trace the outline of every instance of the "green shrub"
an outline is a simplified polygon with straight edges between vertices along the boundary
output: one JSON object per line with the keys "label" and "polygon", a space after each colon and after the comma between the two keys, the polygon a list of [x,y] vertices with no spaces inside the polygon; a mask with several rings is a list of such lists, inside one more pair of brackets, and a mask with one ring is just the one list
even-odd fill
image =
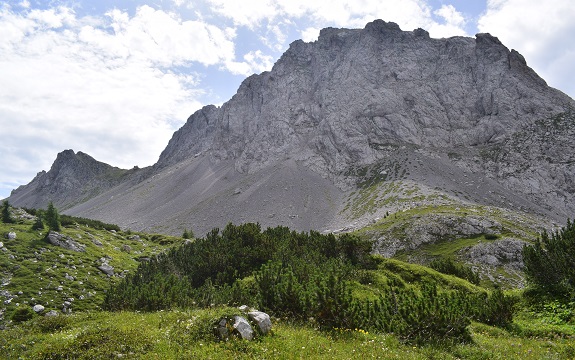
{"label": "green shrub", "polygon": [[567,225],[559,231],[555,232],[550,236],[545,232],[542,233],[538,241],[533,245],[525,246],[523,250],[523,255],[525,267],[525,273],[530,285],[543,291],[557,298],[575,298],[575,223],[568,220]]}
{"label": "green shrub", "polygon": [[296,276],[291,266],[284,266],[278,262],[271,262],[262,266],[260,270],[255,273],[255,280],[258,285],[262,308],[280,314],[296,316],[305,316],[308,306],[308,300],[306,297],[306,292],[304,286]]}
{"label": "green shrub", "polygon": [[507,295],[499,288],[497,288],[489,294],[483,294],[476,297],[474,305],[472,309],[473,315],[475,320],[482,322],[486,324],[504,327],[509,325],[512,323],[516,305],[519,300],[516,296]]}
{"label": "green shrub", "polygon": [[59,316],[45,316],[39,317],[35,324],[35,325],[41,332],[46,333],[52,333],[63,329],[69,326],[71,322],[68,316],[57,315]]}
{"label": "green shrub", "polygon": [[439,291],[434,283],[423,283],[420,295],[410,289],[398,293],[398,311],[401,316],[397,330],[400,336],[410,342],[419,343],[449,341],[470,341],[470,334],[468,328],[470,324],[469,309],[469,297],[461,291]]}
{"label": "green shrub", "polygon": [[112,230],[117,231],[121,230],[119,226],[114,224],[105,223],[97,220],[79,217],[72,216],[62,214],[64,215],[60,215],[60,219],[61,225],[66,227],[70,226],[79,225],[84,225],[90,227],[94,229],[111,231]]}
{"label": "green shrub", "polygon": [[190,229],[191,230],[185,229],[182,235],[183,240],[184,239],[191,239],[195,238],[194,232]]}
{"label": "green shrub", "polygon": [[32,308],[28,306],[21,306],[17,308],[16,308],[12,314],[10,318],[14,323],[19,323],[24,322],[30,320],[36,316],[36,314]]}
{"label": "green shrub", "polygon": [[466,280],[472,283],[477,285],[480,283],[480,279],[479,275],[472,270],[471,267],[456,262],[450,257],[437,259],[432,261],[429,266],[435,270],[448,275],[453,275]]}
{"label": "green shrub", "polygon": [[52,202],[49,202],[47,209],[44,216],[47,223],[49,229],[55,231],[60,231],[61,228],[60,217],[57,210],[53,204]]}
{"label": "green shrub", "polygon": [[44,228],[44,224],[40,215],[40,213],[36,218],[35,222],[34,223],[31,228],[33,229],[31,230],[43,230]]}
{"label": "green shrub", "polygon": [[[303,295],[314,283],[313,277],[335,261],[341,269],[345,265],[359,267],[374,263],[370,254],[371,243],[359,239],[354,235],[347,235],[337,238],[333,234],[324,235],[317,232],[299,233],[284,227],[269,228],[263,232],[259,224],[248,223],[236,226],[229,223],[221,232],[215,228],[204,237],[176,248],[145,263],[140,264],[136,272],[129,275],[107,293],[104,307],[111,310],[156,310],[192,303],[206,303],[207,294],[212,294],[216,303],[230,303],[241,297],[233,285],[237,280],[254,275],[265,264],[269,261],[282,264],[280,274],[281,278],[273,280],[275,294],[263,295],[274,297],[293,297],[294,302],[288,302],[294,308],[286,311],[298,311],[303,309],[303,305],[295,299],[301,290]],[[162,243],[167,237],[160,235],[151,235],[151,241]],[[263,268],[264,274],[276,268]],[[262,298],[265,304],[273,303]],[[204,292],[196,291],[203,286]]]}

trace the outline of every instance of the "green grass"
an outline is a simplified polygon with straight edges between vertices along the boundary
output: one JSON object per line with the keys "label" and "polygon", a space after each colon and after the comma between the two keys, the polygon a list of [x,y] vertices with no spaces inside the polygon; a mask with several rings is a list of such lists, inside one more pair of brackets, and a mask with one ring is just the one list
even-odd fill
{"label": "green grass", "polygon": [[358,190],[349,194],[344,208],[341,213],[348,213],[352,218],[357,219],[369,214],[373,214],[379,209],[389,207],[400,206],[404,204],[411,204],[415,202],[435,201],[442,200],[440,201],[451,203],[448,197],[441,193],[422,194],[420,187],[416,184],[399,180],[375,181],[363,184],[358,186]]}
{"label": "green grass", "polygon": [[[461,250],[481,243],[494,241],[497,239],[488,239],[485,234],[475,236],[466,238],[460,238],[450,241],[443,241],[432,244],[423,244],[418,250],[419,253],[430,256],[439,257],[445,257],[454,255]],[[407,255],[405,252],[397,256],[398,259],[402,259]]]}
{"label": "green grass", "polygon": [[[225,342],[217,341],[213,334],[213,324],[221,317],[240,313],[236,308],[217,306],[204,309],[184,309],[146,313],[134,312],[106,312],[99,310],[105,291],[121,278],[107,276],[96,269],[100,258],[107,256],[109,264],[120,270],[134,271],[138,263],[136,258],[155,254],[181,243],[182,239],[156,234],[139,234],[142,243],[128,238],[137,233],[96,230],[83,226],[73,226],[63,229],[63,233],[86,246],[86,253],[71,252],[51,245],[44,240],[44,233],[30,231],[31,220],[20,224],[0,224],[0,235],[12,230],[17,233],[17,240],[2,240],[7,251],[0,251],[0,277],[11,280],[0,289],[14,293],[23,292],[2,308],[7,321],[15,309],[40,303],[46,306],[46,310],[60,310],[62,302],[69,297],[75,298],[72,314],[49,317],[34,315],[31,320],[21,323],[6,322],[8,329],[0,331],[0,359],[180,359],[184,358],[293,359],[567,359],[575,358],[575,318],[564,315],[571,309],[554,304],[544,307],[545,311],[530,309],[526,303],[508,328],[499,328],[473,322],[469,327],[472,341],[468,343],[440,342],[419,346],[402,342],[393,334],[369,333],[361,329],[345,329],[321,330],[313,318],[296,321],[287,318],[272,318],[274,329],[271,335],[249,342],[235,339]],[[452,289],[469,293],[489,291],[453,276],[443,274],[424,266],[375,256],[379,260],[369,269],[355,269],[350,274],[350,289],[355,299],[364,300],[377,299],[381,291],[388,291],[389,286],[418,288],[421,283],[436,283],[439,289]],[[400,213],[391,222],[389,217],[373,226],[377,229],[389,229],[397,221],[405,221],[430,211],[460,214],[495,211],[484,208],[455,208],[447,206],[414,209]],[[492,240],[479,236],[426,245],[417,250],[431,256],[450,256],[464,247]],[[92,237],[102,242],[101,248],[92,242]],[[122,245],[130,245],[131,252],[122,251]],[[74,281],[65,280],[66,274],[76,277]]]}
{"label": "green grass", "polygon": [[467,281],[454,276],[443,274],[425,266],[405,262],[394,259],[386,259],[379,264],[378,269],[379,272],[389,278],[394,278],[398,279],[407,284],[425,282],[433,282],[445,288],[461,290],[468,292],[477,292],[484,291],[479,287],[475,286]]}
{"label": "green grass", "polygon": [[471,325],[472,342],[467,344],[414,346],[402,343],[393,334],[372,334],[359,329],[336,329],[332,331],[319,331],[312,321],[305,323],[295,323],[285,319],[272,318],[273,330],[271,335],[258,338],[251,342],[235,339],[225,342],[216,341],[211,332],[211,324],[224,314],[239,313],[235,308],[214,308],[202,310],[182,310],[148,313],[122,312],[118,313],[96,312],[62,316],[48,325],[45,318],[39,318],[4,331],[0,340],[0,358],[7,359],[25,358],[30,359],[109,359],[118,358],[143,359],[180,359],[184,358],[219,359],[233,358],[238,359],[429,359],[567,359],[575,357],[574,327],[565,325],[551,329],[547,327],[536,333],[530,332],[540,324],[533,324],[534,319],[528,317],[520,319],[508,330],[477,323]]}
{"label": "green grass", "polygon": [[[537,238],[540,230],[541,223],[528,215],[515,213],[501,209],[487,206],[454,203],[450,204],[421,206],[393,213],[368,226],[355,231],[361,238],[375,240],[383,238],[389,241],[393,239],[404,244],[404,248],[397,251],[392,257],[400,260],[425,264],[429,264],[433,259],[449,257],[461,262],[465,263],[466,259],[462,258],[462,250],[475,246],[481,243],[488,243],[509,237],[531,242]],[[469,217],[489,219],[499,224],[490,230],[496,234],[476,234],[454,233],[447,234],[441,237],[430,237],[431,242],[418,244],[408,230],[416,223],[432,223],[442,216],[450,217],[454,221],[465,221]],[[524,282],[522,274],[505,266],[493,267],[474,264],[482,279],[482,286],[493,287],[496,283],[507,288],[513,287]]]}
{"label": "green grass", "polygon": [[[55,310],[61,311],[63,302],[70,298],[74,299],[72,307],[73,311],[86,311],[99,309],[104,297],[104,293],[111,285],[118,282],[123,271],[134,271],[139,263],[138,258],[151,256],[180,243],[183,239],[162,235],[151,235],[128,232],[112,232],[104,230],[98,230],[82,225],[63,228],[61,233],[86,246],[86,252],[75,252],[52,245],[44,238],[48,230],[40,232],[31,230],[32,221],[21,219],[19,224],[0,224],[0,233],[5,251],[0,251],[0,280],[8,285],[1,286],[0,290],[4,290],[16,295],[9,304],[4,304],[5,297],[0,298],[2,302],[0,307],[8,320],[11,313],[20,306],[31,306],[38,304],[45,306],[45,311]],[[97,269],[104,257],[109,265],[114,267],[116,275],[109,277]],[[7,240],[4,235],[9,232],[15,232],[18,237],[14,240]],[[134,235],[140,235],[141,242],[128,238]],[[124,244],[130,247],[129,253],[123,249]],[[97,246],[92,239],[99,241],[103,246]],[[74,277],[75,281],[67,279],[66,275]]]}

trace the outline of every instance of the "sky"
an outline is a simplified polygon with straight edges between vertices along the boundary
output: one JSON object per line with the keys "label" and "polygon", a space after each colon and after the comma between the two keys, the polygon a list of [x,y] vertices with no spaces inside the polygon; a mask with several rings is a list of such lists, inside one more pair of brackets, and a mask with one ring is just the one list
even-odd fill
{"label": "sky", "polygon": [[98,160],[122,168],[143,167],[154,164],[174,132],[181,127],[193,112],[208,104],[220,105],[230,99],[247,76],[269,70],[294,40],[315,41],[322,27],[362,28],[375,19],[395,22],[405,31],[421,28],[428,30],[431,37],[472,36],[480,32],[488,32],[497,37],[509,48],[520,52],[532,68],[552,86],[575,98],[575,2],[571,0],[348,0],[93,0],[0,0],[0,199],[9,196],[11,190],[30,181],[42,170],[48,171],[59,152],[68,149],[85,152]]}

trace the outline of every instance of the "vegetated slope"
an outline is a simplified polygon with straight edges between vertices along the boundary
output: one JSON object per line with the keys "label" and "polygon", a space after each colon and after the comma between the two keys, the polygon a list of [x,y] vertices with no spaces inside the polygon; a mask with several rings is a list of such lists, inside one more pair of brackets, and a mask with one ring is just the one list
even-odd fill
{"label": "vegetated slope", "polygon": [[[347,358],[351,356],[372,357],[385,356],[407,358],[439,357],[444,358],[570,358],[575,350],[573,319],[564,317],[568,309],[559,306],[542,313],[534,313],[527,307],[509,327],[516,297],[473,285],[462,279],[442,274],[422,266],[369,255],[366,241],[350,233],[337,237],[332,234],[300,233],[284,228],[262,230],[256,223],[236,226],[229,225],[221,231],[214,230],[205,238],[188,242],[164,236],[137,235],[150,247],[147,237],[162,244],[183,245],[145,262],[122,278],[107,278],[114,287],[106,295],[107,307],[137,310],[112,313],[96,311],[81,313],[80,309],[95,310],[79,300],[70,301],[74,311],[66,316],[33,316],[31,321],[10,323],[0,338],[0,358],[22,357],[32,359],[59,357],[83,358],[118,357],[206,358],[210,357],[243,358],[264,357]],[[22,268],[35,261],[43,267],[43,255],[56,265],[84,276],[84,264],[88,268],[87,253],[92,251],[86,237],[102,241],[104,249],[127,262],[126,253],[110,247],[137,240],[134,235],[94,230],[81,225],[63,230],[87,248],[85,253],[64,251],[56,257],[52,247],[34,259],[21,261]],[[274,334],[251,342],[234,340],[217,342],[212,327],[221,317],[241,313],[238,309],[220,305],[241,303],[256,306],[272,313]],[[21,211],[13,211],[21,216],[18,224],[0,224],[3,232],[9,227],[18,234],[0,254],[2,262],[6,252],[27,259],[26,249],[37,251],[39,239],[29,242],[31,218]],[[31,307],[32,301],[24,291],[19,297],[13,297],[3,310],[7,314],[18,308]],[[28,284],[35,294],[38,284],[27,274],[12,277],[11,284]],[[52,266],[45,276],[59,281],[72,280],[56,276]],[[152,309],[140,305],[157,306],[165,311],[147,313],[140,311]],[[80,286],[97,286],[88,276]],[[59,292],[72,290],[64,285]]]}
{"label": "vegetated slope", "polygon": [[[64,310],[70,312],[100,309],[105,293],[110,285],[117,282],[128,273],[136,269],[139,262],[148,260],[155,255],[170,247],[181,243],[184,239],[161,235],[152,235],[95,228],[87,225],[71,224],[64,227],[60,233],[67,239],[78,244],[84,251],[73,251],[50,243],[46,238],[47,230],[38,231],[31,229],[35,217],[19,209],[13,212],[16,216],[16,223],[8,224],[0,223],[1,246],[0,251],[0,323],[9,320],[13,311],[21,307],[44,306],[44,313],[54,310],[60,313]],[[8,233],[15,233],[16,239],[8,239]],[[108,265],[105,272],[99,268],[104,264]],[[110,225],[103,225],[109,228],[118,227]]]}
{"label": "vegetated slope", "polygon": [[134,171],[127,179],[92,193],[80,183],[74,188],[82,194],[80,203],[64,198],[50,187],[38,190],[38,180],[14,192],[10,199],[13,204],[40,203],[51,198],[72,214],[115,222],[127,228],[176,234],[189,227],[201,234],[231,222],[261,222],[264,226],[286,225],[299,230],[334,230],[359,228],[386,214],[444,201],[495,206],[535,214],[561,223],[574,212],[575,149],[571,146],[574,100],[547,85],[516,51],[507,49],[495,36],[478,33],[475,38],[432,39],[425,30],[403,31],[395,24],[377,20],[360,29],[324,29],[316,42],[295,41],[270,71],[247,78],[232,98],[220,107],[207,106],[193,114],[174,135],[153,168]]}
{"label": "vegetated slope", "polygon": [[357,231],[360,237],[375,241],[374,251],[388,257],[392,257],[406,261],[428,265],[435,260],[449,258],[457,262],[469,265],[480,277],[482,284],[490,286],[497,284],[506,288],[522,288],[526,285],[523,270],[522,250],[525,245],[533,243],[549,225],[539,217],[495,207],[443,202],[444,203],[416,207],[386,216]]}

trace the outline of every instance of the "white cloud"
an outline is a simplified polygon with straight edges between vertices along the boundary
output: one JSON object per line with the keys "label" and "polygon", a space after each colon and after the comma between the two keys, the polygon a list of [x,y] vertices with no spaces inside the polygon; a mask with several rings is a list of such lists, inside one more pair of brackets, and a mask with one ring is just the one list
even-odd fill
{"label": "white cloud", "polygon": [[273,57],[268,55],[264,55],[261,50],[256,50],[248,53],[243,56],[244,62],[239,62],[231,61],[226,64],[226,69],[235,75],[241,75],[248,76],[254,73],[260,73],[271,69],[274,61]]}
{"label": "white cloud", "polygon": [[483,32],[488,32],[497,37],[508,47],[516,49],[525,57],[529,65],[535,69],[549,84],[566,92],[571,96],[575,96],[575,72],[571,71],[575,62],[575,43],[572,38],[575,31],[575,7],[571,0],[549,0],[544,2],[533,0],[489,0],[487,10],[478,21],[478,29]]}
{"label": "white cloud", "polygon": [[234,58],[233,31],[216,27],[201,21],[182,21],[176,14],[154,9],[145,5],[138,8],[134,17],[130,18],[128,14],[116,9],[107,13],[111,20],[110,26],[114,29],[114,34],[110,35],[105,29],[89,29],[94,36],[91,40],[93,45],[103,45],[103,50],[114,48],[114,55],[124,58],[128,57],[134,57],[140,60],[149,61],[166,66],[179,65],[189,62],[197,62],[207,65],[212,65]]}
{"label": "white cloud", "polygon": [[75,21],[75,17],[74,13],[71,9],[64,7],[54,8],[45,10],[41,10],[35,9],[30,12],[27,17],[28,19],[33,20],[38,28],[50,28],[55,29],[64,26],[64,24],[68,25],[72,25]]}
{"label": "white cloud", "polygon": [[[303,37],[308,41],[314,38],[313,30],[329,26],[341,27],[362,28],[367,23],[377,19],[381,19],[398,23],[403,30],[411,30],[421,27],[430,31],[431,36],[438,37],[458,35],[464,35],[465,18],[451,5],[444,5],[435,14],[444,21],[438,22],[433,19],[430,6],[423,0],[390,0],[386,1],[374,0],[353,1],[343,0],[318,0],[314,1],[304,0],[255,0],[239,2],[235,0],[208,0],[218,14],[231,19],[236,25],[245,26],[254,30],[265,24],[274,24],[285,19],[301,19],[308,24],[306,28],[300,31]],[[285,47],[285,37],[276,36],[277,46]]]}
{"label": "white cloud", "polygon": [[444,23],[436,23],[430,24],[428,30],[432,36],[437,37],[449,37],[458,35],[461,36],[466,36],[464,29],[466,22],[465,18],[461,12],[457,11],[453,5],[442,5],[442,7],[434,12],[434,14],[440,17],[444,20]]}
{"label": "white cloud", "polygon": [[452,25],[457,26],[465,26],[465,19],[463,15],[455,9],[454,5],[442,5],[442,7],[434,12],[435,14],[444,18],[446,22]]}
{"label": "white cloud", "polygon": [[[202,92],[198,87],[198,76],[188,69],[184,75],[173,66],[187,66],[193,63],[208,65],[224,64],[234,60],[233,29],[220,28],[198,21],[183,21],[176,15],[144,6],[137,9],[133,16],[118,10],[110,11],[107,18],[79,18],[71,9],[62,7],[45,10],[32,10],[17,14],[7,7],[0,8],[0,77],[0,127],[4,137],[0,145],[0,171],[3,175],[0,188],[28,182],[35,173],[42,169],[48,170],[57,153],[68,148],[88,153],[97,159],[119,167],[145,166],[154,163],[174,132],[192,112],[202,106],[198,99]],[[253,69],[270,60],[260,53],[253,53],[246,57],[246,61]]]}
{"label": "white cloud", "polygon": [[[280,23],[271,24],[267,26],[267,33],[260,37],[261,41],[267,46],[277,51],[282,51],[285,43],[287,39],[286,31],[287,25],[280,22]],[[270,33],[274,39],[272,41],[270,38]]]}
{"label": "white cloud", "polygon": [[312,42],[317,40],[321,29],[319,28],[312,27],[308,27],[300,32],[301,34],[301,39],[305,42]]}
{"label": "white cloud", "polygon": [[275,0],[245,0],[241,1],[227,0],[208,0],[212,7],[212,10],[233,20],[236,25],[246,26],[252,29],[259,26],[262,21],[274,18],[278,13],[278,8]]}

